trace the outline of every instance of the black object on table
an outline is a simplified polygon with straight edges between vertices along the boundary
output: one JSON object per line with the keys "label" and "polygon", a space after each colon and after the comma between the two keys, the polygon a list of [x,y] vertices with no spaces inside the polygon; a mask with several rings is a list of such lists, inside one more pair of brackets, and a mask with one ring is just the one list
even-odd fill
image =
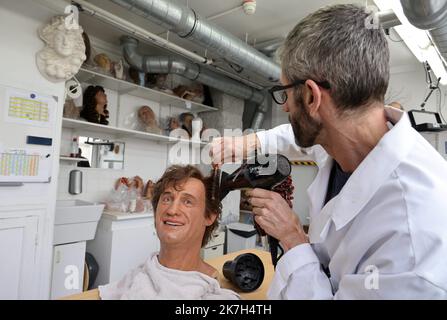
{"label": "black object on table", "polygon": [[265,272],[263,263],[261,259],[256,255],[252,253],[246,253],[238,256],[233,260],[227,261],[223,266],[223,272],[224,276],[238,288],[244,292],[251,292],[259,288],[263,281]]}

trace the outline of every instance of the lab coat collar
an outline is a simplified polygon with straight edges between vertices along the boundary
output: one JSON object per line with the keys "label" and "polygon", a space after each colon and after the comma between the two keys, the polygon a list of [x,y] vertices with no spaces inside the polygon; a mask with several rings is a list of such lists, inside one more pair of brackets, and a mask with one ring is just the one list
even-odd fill
{"label": "lab coat collar", "polygon": [[337,231],[349,223],[369,201],[384,182],[395,169],[410,150],[414,140],[409,133],[412,129],[407,114],[394,108],[385,106],[386,115],[390,123],[390,129],[352,174],[339,194],[324,205],[330,173],[334,160],[330,157],[320,158],[320,169],[317,177],[308,190],[308,194],[311,199],[309,209],[311,220],[309,231],[309,238],[311,243],[322,243],[327,236],[332,220]]}
{"label": "lab coat collar", "polygon": [[360,164],[352,174],[339,194],[329,202],[334,202],[331,206],[331,215],[337,231],[349,223],[361,210],[369,201],[389,177],[411,150],[414,141],[411,137],[412,128],[407,114],[401,111],[391,107],[385,106],[386,116],[390,123],[391,128],[382,138],[376,146]]}

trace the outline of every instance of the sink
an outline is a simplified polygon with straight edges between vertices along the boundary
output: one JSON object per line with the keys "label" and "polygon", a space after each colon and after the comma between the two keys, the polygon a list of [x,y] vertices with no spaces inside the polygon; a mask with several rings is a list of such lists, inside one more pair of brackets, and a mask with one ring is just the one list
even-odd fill
{"label": "sink", "polygon": [[56,202],[55,221],[54,235],[53,244],[55,245],[83,241],[92,240],[95,236],[97,225],[104,208],[104,204],[100,204],[79,200],[62,200]]}

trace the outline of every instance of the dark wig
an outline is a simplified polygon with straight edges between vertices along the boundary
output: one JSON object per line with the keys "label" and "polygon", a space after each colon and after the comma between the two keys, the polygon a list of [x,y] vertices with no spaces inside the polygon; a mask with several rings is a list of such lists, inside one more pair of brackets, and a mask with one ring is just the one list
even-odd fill
{"label": "dark wig", "polygon": [[104,109],[105,116],[98,113],[96,109],[97,103],[95,97],[97,93],[101,91],[105,93],[104,87],[98,86],[88,86],[84,92],[83,97],[83,108],[81,112],[80,111],[80,116],[85,119],[89,122],[97,123],[105,125],[109,125],[107,118],[109,118],[109,113],[107,109],[107,104]]}

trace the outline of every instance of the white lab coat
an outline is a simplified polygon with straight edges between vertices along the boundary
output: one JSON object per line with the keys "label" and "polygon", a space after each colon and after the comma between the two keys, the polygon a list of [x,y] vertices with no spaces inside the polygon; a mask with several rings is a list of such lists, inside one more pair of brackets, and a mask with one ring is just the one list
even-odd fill
{"label": "white lab coat", "polygon": [[[283,125],[257,134],[261,144],[261,152],[280,152],[291,159],[300,158],[305,153],[316,161],[319,167],[319,172],[308,190],[310,201],[310,211],[309,244],[298,245],[287,252],[279,261],[268,294],[269,299],[447,299],[447,163],[431,145],[411,127],[407,114],[386,106],[390,129],[352,174],[339,194],[323,206],[333,160],[320,145],[305,150],[296,146],[291,125]],[[321,265],[330,266],[330,279],[322,270]]]}

